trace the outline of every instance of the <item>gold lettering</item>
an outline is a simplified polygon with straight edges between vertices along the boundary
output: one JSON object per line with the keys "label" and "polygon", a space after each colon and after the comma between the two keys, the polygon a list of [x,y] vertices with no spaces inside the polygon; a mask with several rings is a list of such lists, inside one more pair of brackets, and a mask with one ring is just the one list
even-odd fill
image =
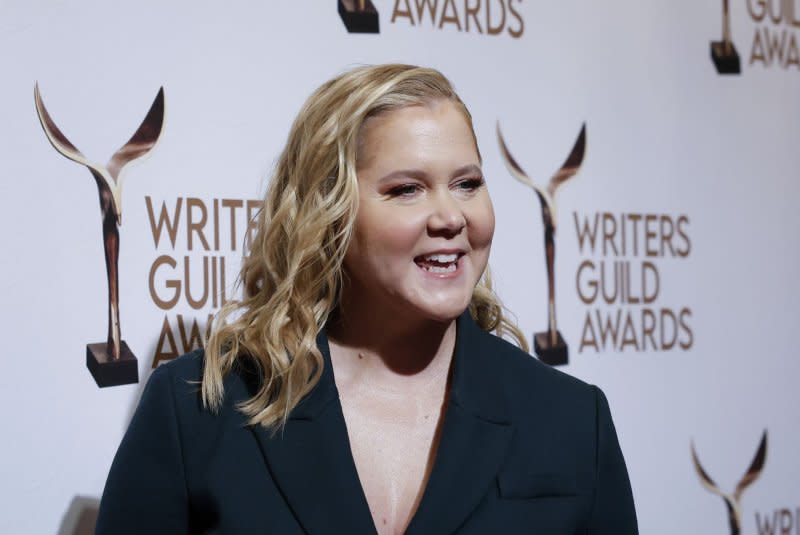
{"label": "gold lettering", "polygon": [[691,310],[688,308],[683,308],[679,315],[679,323],[681,330],[685,333],[687,337],[685,341],[681,340],[679,344],[682,349],[687,350],[691,348],[693,344],[694,339],[693,332],[689,325],[686,318],[691,317]]}
{"label": "gold lettering", "polygon": [[[438,26],[441,30],[445,24],[455,24],[459,32],[463,31],[461,25],[459,18],[457,9],[455,5],[455,0],[444,0],[444,4],[440,21]],[[448,15],[448,7],[452,13]]]}
{"label": "gold lettering", "polygon": [[765,67],[767,66],[766,54],[764,48],[761,37],[761,33],[757,28],[755,32],[753,43],[751,49],[750,61],[749,62],[751,65],[758,61],[762,62]]}
{"label": "gold lettering", "polygon": [[642,308],[642,351],[647,351],[647,341],[649,340],[654,351],[658,349],[654,334],[656,327],[656,318],[654,312],[648,308]]}
{"label": "gold lettering", "polygon": [[219,200],[215,198],[213,201],[213,222],[214,244],[214,251],[220,251],[219,226]]}
{"label": "gold lettering", "polygon": [[623,297],[623,302],[626,302],[630,304],[640,304],[640,297],[633,295],[632,288],[631,280],[630,276],[631,266],[630,262],[625,262],[623,265],[625,277],[624,283],[622,286],[624,295],[626,292],[627,296]]}
{"label": "gold lettering", "polygon": [[754,21],[759,22],[765,18],[766,12],[766,0],[747,0],[748,11],[751,17]]}
{"label": "gold lettering", "polygon": [[[204,230],[207,220],[207,210],[204,203],[201,199],[191,197],[186,199],[187,207],[187,247],[189,251],[193,250],[193,230],[201,241],[203,247],[206,251],[211,250],[205,236]],[[199,208],[201,216],[199,221],[195,222],[193,214],[193,208]]]}
{"label": "gold lettering", "polygon": [[201,299],[194,299],[191,293],[190,272],[190,256],[184,256],[184,282],[185,296],[189,305],[195,309],[200,309],[205,305],[208,299],[209,287],[209,280],[208,257],[203,255],[203,270],[201,278],[203,282],[203,291]]}
{"label": "gold lettering", "polygon": [[[608,262],[602,261],[600,264],[600,285],[604,301],[608,304],[614,303],[620,295],[620,289],[622,277],[621,269],[622,271],[621,262],[613,262],[613,276],[608,276],[605,269]],[[607,292],[607,283],[610,279],[613,292]]]}
{"label": "gold lettering", "polygon": [[231,240],[230,244],[232,252],[236,250],[236,209],[243,206],[243,201],[238,199],[222,199],[222,208],[230,208],[230,226]]}
{"label": "gold lettering", "polygon": [[800,69],[800,50],[798,50],[798,44],[795,37],[794,32],[790,36],[789,47],[786,60],[784,67],[787,68],[793,65]]}
{"label": "gold lettering", "polygon": [[796,0],[787,0],[785,17],[789,24],[794,27],[800,27],[800,20],[797,19],[797,5]]}
{"label": "gold lettering", "polygon": [[[596,299],[598,291],[597,281],[592,277],[595,267],[592,261],[588,260],[584,260],[580,265],[576,275],[576,286],[579,297],[584,304],[592,304]],[[581,282],[583,279],[582,275],[585,269],[590,269],[592,272],[589,277],[588,281],[585,285],[592,293],[585,293]]]}
{"label": "gold lettering", "polygon": [[672,257],[676,256],[673,248],[672,241],[674,230],[673,222],[671,217],[664,215],[660,216],[660,255],[665,257],[666,248],[665,243],[669,250]]}
{"label": "gold lettering", "polygon": [[777,31],[771,32],[766,28],[764,28],[767,40],[767,50],[770,65],[777,56],[778,64],[783,64],[783,55],[785,47],[786,36],[787,32],[784,30],[780,32],[780,39]]}
{"label": "gold lettering", "polygon": [[181,287],[181,281],[178,279],[166,279],[165,287],[173,290],[173,296],[167,299],[162,299],[156,291],[155,284],[156,271],[163,265],[167,265],[174,269],[177,265],[176,261],[168,255],[160,255],[153,263],[150,270],[149,279],[149,288],[151,297],[154,303],[160,308],[164,310],[168,310],[174,307],[177,303],[179,299]]}
{"label": "gold lettering", "polygon": [[484,33],[482,28],[477,14],[479,13],[481,6],[481,0],[477,0],[477,4],[474,6],[470,6],[470,0],[465,0],[465,23],[466,31],[469,32],[470,30],[470,18],[474,21],[479,33]]}
{"label": "gold lettering", "polygon": [[[675,345],[677,338],[677,321],[674,313],[668,309],[660,309],[660,333],[661,349],[665,351],[671,349]],[[665,318],[669,317],[672,325],[672,334],[671,339],[667,340],[665,336],[666,331]]]}
{"label": "gold lettering", "polygon": [[628,214],[628,218],[633,224],[633,239],[632,237],[633,245],[633,255],[638,257],[638,224],[642,218],[642,214]]}
{"label": "gold lettering", "polygon": [[227,302],[226,295],[226,286],[225,263],[225,257],[219,257],[220,271],[220,294],[221,304],[223,305]]}
{"label": "gold lettering", "polygon": [[577,212],[573,212],[573,216],[576,232],[578,239],[580,253],[584,253],[584,243],[588,244],[592,253],[595,251],[597,233],[599,217],[599,213],[595,213],[593,222],[590,228],[589,218],[585,216],[583,218],[583,226],[580,225],[579,216]]}
{"label": "gold lettering", "polygon": [[196,318],[193,318],[188,337],[187,336],[183,315],[177,315],[177,321],[181,340],[183,348],[183,353],[187,353],[195,349],[204,347],[205,341],[202,335],[199,327]]}
{"label": "gold lettering", "polygon": [[409,0],[402,0],[402,2],[405,6],[404,10],[400,9],[401,0],[395,0],[395,3],[391,19],[391,23],[395,23],[396,18],[404,17],[408,19],[413,27],[415,23],[409,3]]}
{"label": "gold lettering", "polygon": [[585,318],[579,349],[579,352],[583,352],[585,347],[593,347],[597,353],[599,349],[596,336],[593,328],[591,315],[589,311],[587,311]]}
{"label": "gold lettering", "polygon": [[514,7],[514,0],[509,0],[509,10],[514,17],[518,22],[518,27],[515,31],[509,24],[508,30],[509,34],[514,38],[520,38],[524,33],[524,22],[520,14]]}
{"label": "gold lettering", "polygon": [[[179,354],[172,330],[166,315],[164,319],[161,332],[157,343],[152,365],[152,369],[154,369],[163,361],[170,360],[176,358]],[[170,348],[165,348],[164,344],[169,342]]]}
{"label": "gold lettering", "polygon": [[658,256],[658,251],[655,247],[651,247],[652,242],[658,237],[657,232],[650,226],[657,222],[657,216],[654,214],[645,214],[645,256],[652,257]]}
{"label": "gold lettering", "polygon": [[[769,0],[767,3],[767,10],[771,20],[773,23],[778,24],[782,21],[782,0],[777,1],[773,0]],[[777,3],[778,12],[774,14],[773,9]]]}
{"label": "gold lettering", "polygon": [[424,8],[427,7],[430,15],[432,25],[435,26],[437,8],[438,4],[438,0],[415,0],[415,4],[417,9],[417,18],[422,25],[424,12]]}
{"label": "gold lettering", "polygon": [[678,235],[680,235],[684,242],[684,249],[678,249],[677,252],[678,256],[683,257],[688,257],[691,251],[691,242],[684,226],[689,224],[689,219],[687,215],[682,215],[678,217],[677,225]]}
{"label": "gold lettering", "polygon": [[156,223],[152,204],[150,196],[146,196],[145,199],[151,231],[156,249],[158,247],[163,227],[166,226],[167,231],[172,248],[174,249],[177,235],[178,223],[180,218],[182,203],[182,199],[178,198],[176,201],[174,216],[171,220],[166,206],[166,202],[162,202],[161,208],[158,219],[158,223]]}
{"label": "gold lettering", "polygon": [[597,321],[603,350],[605,350],[609,341],[612,348],[616,347],[622,313],[621,309],[617,309],[616,315],[613,321],[610,313],[605,316],[605,328],[602,316],[600,311],[596,310]]}
{"label": "gold lettering", "polygon": [[637,340],[636,333],[630,313],[628,311],[625,316],[625,324],[623,330],[622,340],[620,346],[620,352],[624,351],[627,345],[632,345],[635,351],[639,351],[639,346]]}
{"label": "gold lettering", "polygon": [[607,248],[609,244],[615,256],[620,256],[614,239],[617,231],[617,224],[613,214],[607,213],[603,213],[603,254],[604,256],[608,255],[608,250]]}
{"label": "gold lettering", "polygon": [[496,35],[502,32],[503,28],[505,27],[506,15],[506,9],[505,4],[503,0],[499,0],[499,4],[502,12],[502,16],[498,25],[494,26],[492,24],[491,7],[494,0],[486,0],[486,19],[487,33],[490,35]]}
{"label": "gold lettering", "polygon": [[[642,295],[643,303],[648,304],[654,303],[660,293],[660,277],[655,265],[649,261],[643,261],[641,273]],[[647,275],[649,271],[652,275],[653,284],[652,288],[647,284],[648,279]]]}

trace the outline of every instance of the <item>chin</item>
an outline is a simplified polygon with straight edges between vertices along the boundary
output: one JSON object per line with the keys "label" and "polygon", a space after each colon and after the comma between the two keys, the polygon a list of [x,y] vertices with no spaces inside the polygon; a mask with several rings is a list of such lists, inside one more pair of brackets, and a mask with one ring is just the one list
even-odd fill
{"label": "chin", "polygon": [[407,293],[408,302],[420,317],[441,321],[447,321],[457,318],[467,309],[472,299],[475,285],[465,277],[460,284],[445,288],[427,284],[420,285]]}
{"label": "chin", "polygon": [[449,300],[444,302],[417,304],[416,308],[421,316],[439,322],[448,322],[457,318],[468,308],[471,299],[471,295],[468,297]]}

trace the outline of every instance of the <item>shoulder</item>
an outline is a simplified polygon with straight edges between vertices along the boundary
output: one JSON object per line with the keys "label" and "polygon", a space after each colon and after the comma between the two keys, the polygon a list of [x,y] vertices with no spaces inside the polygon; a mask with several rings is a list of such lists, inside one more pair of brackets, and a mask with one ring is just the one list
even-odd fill
{"label": "shoulder", "polygon": [[601,437],[597,432],[611,422],[604,396],[598,388],[547,365],[513,345],[487,332],[482,345],[486,354],[482,360],[492,362],[492,372],[487,371],[487,387],[496,396],[502,396],[506,422],[512,426],[514,435],[507,458],[505,478],[513,480],[532,474],[558,474],[568,488],[577,484],[583,494],[592,495],[597,467],[596,463]]}
{"label": "shoulder", "polygon": [[205,361],[205,353],[203,349],[197,349],[158,366],[151,374],[141,399],[152,397],[158,398],[162,404],[169,403],[173,406],[178,422],[181,427],[197,430],[210,426],[214,427],[228,419],[241,420],[241,415],[235,408],[237,403],[251,396],[241,375],[237,373],[228,373],[223,380],[224,392],[223,403],[219,410],[214,412],[204,405],[202,398],[202,384]]}
{"label": "shoulder", "polygon": [[162,404],[168,402],[180,409],[190,399],[195,398],[199,399],[203,373],[203,350],[199,349],[164,363],[155,368],[148,379],[142,395],[142,401],[154,397],[160,399]]}
{"label": "shoulder", "polygon": [[[151,380],[161,381],[166,380],[177,382],[196,382],[202,380],[204,361],[204,349],[198,349],[161,364],[152,373]],[[159,378],[164,376],[164,380]]]}
{"label": "shoulder", "polygon": [[[199,393],[203,378],[205,363],[205,350],[200,348],[159,365],[153,372],[148,383],[154,383],[163,387],[167,385],[177,393],[182,396]],[[245,373],[236,365],[236,370],[226,375],[223,379],[226,394],[226,398],[230,397],[227,392],[230,390],[232,395],[242,395],[242,390],[247,388]]]}
{"label": "shoulder", "polygon": [[484,331],[480,337],[484,364],[491,367],[491,374],[502,389],[514,413],[526,412],[530,414],[531,405],[546,405],[559,411],[568,413],[579,412],[593,418],[599,392],[598,388],[559,370],[543,363],[537,358],[523,351],[518,347],[495,335]]}
{"label": "shoulder", "polygon": [[602,392],[597,387],[547,365],[508,342],[486,331],[471,337],[471,348],[467,350],[474,361],[478,363],[474,373],[479,379],[471,382],[470,388],[479,392],[472,397],[492,398],[496,401],[484,401],[485,406],[497,407],[495,417],[514,425],[517,440],[530,450],[536,443],[540,448],[548,445],[554,450],[570,450],[571,454],[586,459],[592,457],[598,426],[605,420],[611,418]]}

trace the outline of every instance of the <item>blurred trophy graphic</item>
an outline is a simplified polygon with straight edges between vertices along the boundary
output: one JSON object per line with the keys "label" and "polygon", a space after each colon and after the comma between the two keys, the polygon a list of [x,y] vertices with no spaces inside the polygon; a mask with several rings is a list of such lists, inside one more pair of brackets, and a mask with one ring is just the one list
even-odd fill
{"label": "blurred trophy graphic", "polygon": [[710,45],[712,59],[719,74],[738,74],[741,72],[740,59],[731,38],[729,0],[723,0],[723,33],[721,41],[713,41]]}
{"label": "blurred trophy graphic", "polygon": [[338,0],[338,11],[346,28],[349,33],[379,33],[379,20],[378,13],[371,0]]}
{"label": "blurred trophy graphic", "polygon": [[721,491],[717,485],[708,475],[699,462],[693,443],[691,445],[691,451],[694,467],[703,486],[709,491],[723,498],[727,509],[731,535],[740,535],[741,527],[741,498],[743,491],[757,479],[763,470],[766,456],[767,442],[767,431],[765,430],[755,455],[749,467],[732,494],[727,494]]}
{"label": "blurred trophy graphic", "polygon": [[97,184],[100,204],[108,290],[108,329],[106,342],[86,344],[86,364],[99,387],[114,386],[139,382],[137,360],[121,336],[119,305],[119,282],[118,269],[119,247],[119,228],[122,218],[121,194],[122,190],[122,170],[129,163],[147,154],[154,146],[162,130],[164,115],[164,97],[163,86],[159,91],[144,120],[128,142],[115,152],[106,166],[91,162],[71,143],[55,124],[44,105],[37,82],[34,93],[36,108],[40,122],[49,141],[58,152],[67,158],[86,167],[91,173]]}
{"label": "blurred trophy graphic", "polygon": [[586,141],[586,124],[583,125],[571,152],[562,166],[551,178],[546,188],[533,182],[523,170],[509,151],[504,140],[498,123],[497,132],[501,153],[506,166],[513,177],[523,184],[533,189],[540,202],[544,227],[545,256],[548,280],[548,331],[534,334],[534,350],[539,359],[549,365],[563,365],[568,363],[568,347],[557,327],[555,305],[555,237],[557,225],[557,217],[555,195],[558,188],[579,171],[584,157]]}

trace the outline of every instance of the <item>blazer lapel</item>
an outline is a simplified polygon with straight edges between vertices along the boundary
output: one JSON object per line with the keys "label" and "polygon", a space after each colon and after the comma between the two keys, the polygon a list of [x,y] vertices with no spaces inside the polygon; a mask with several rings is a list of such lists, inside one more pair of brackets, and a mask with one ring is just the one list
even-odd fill
{"label": "blazer lapel", "polygon": [[406,532],[407,535],[438,534],[449,534],[454,532],[478,505],[490,488],[504,460],[514,428],[507,420],[506,402],[502,386],[492,362],[494,340],[474,323],[467,311],[458,320],[458,327],[450,402],[445,414],[441,438],[431,475],[419,506]]}
{"label": "blazer lapel", "polygon": [[335,533],[362,534],[377,534],[352,456],[345,423],[334,382],[327,340],[323,332],[316,339],[324,358],[323,374],[315,388],[293,411],[284,429],[273,436],[270,431],[260,426],[253,429],[272,476],[296,518],[306,532],[313,535]]}
{"label": "blazer lapel", "polygon": [[[457,339],[454,357],[451,392],[433,468],[420,504],[406,531],[406,535],[451,534],[462,524],[486,494],[500,469],[513,434],[513,427],[508,421],[503,385],[494,370],[492,360],[496,341],[476,325],[467,310],[457,320]],[[327,338],[323,329],[317,339],[317,344],[324,357],[324,367],[321,379],[313,390],[294,410],[282,433],[274,434],[260,426],[253,429],[272,476],[296,518],[306,532],[313,535],[339,533],[376,535],[376,531],[353,459],[346,427],[334,380]]]}

